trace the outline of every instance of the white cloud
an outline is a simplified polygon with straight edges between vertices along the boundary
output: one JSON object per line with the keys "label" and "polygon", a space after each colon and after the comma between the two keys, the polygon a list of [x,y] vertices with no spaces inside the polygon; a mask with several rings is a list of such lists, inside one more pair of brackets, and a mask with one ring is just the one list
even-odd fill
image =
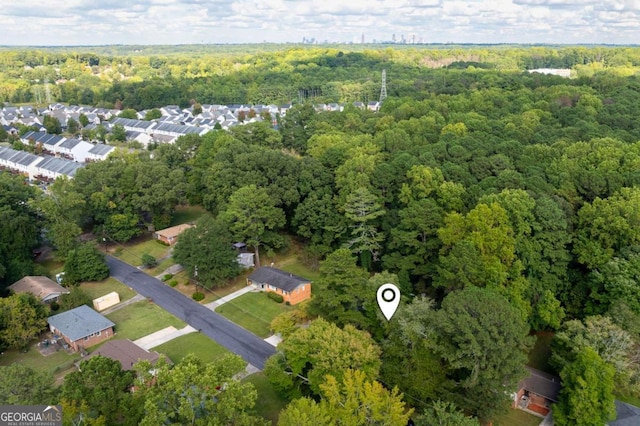
{"label": "white cloud", "polygon": [[359,39],[363,33],[366,40],[391,40],[392,34],[410,39],[414,36],[427,42],[489,43],[493,42],[586,43],[636,43],[640,18],[640,0],[329,0],[113,0],[100,2],[93,0],[3,0],[0,13],[3,30],[0,36],[0,45],[29,45],[143,43],[298,42],[304,37],[322,40],[350,42]]}

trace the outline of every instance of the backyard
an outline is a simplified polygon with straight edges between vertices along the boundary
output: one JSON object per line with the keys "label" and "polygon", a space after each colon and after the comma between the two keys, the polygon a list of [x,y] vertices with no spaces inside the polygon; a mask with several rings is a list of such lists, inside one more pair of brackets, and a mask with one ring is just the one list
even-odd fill
{"label": "backyard", "polygon": [[122,308],[106,316],[115,323],[116,338],[135,340],[142,337],[170,326],[173,326],[179,329],[185,327],[185,323],[158,306],[148,301],[141,301]]}
{"label": "backyard", "polygon": [[287,405],[289,401],[278,393],[269,382],[267,378],[262,372],[257,372],[245,378],[244,381],[252,383],[255,387],[258,393],[258,397],[255,406],[255,411],[260,415],[272,421],[273,425],[277,423],[278,417],[281,410]]}
{"label": "backyard", "polygon": [[267,297],[267,293],[259,292],[250,292],[228,302],[217,308],[217,312],[237,324],[252,332],[258,336],[264,338],[270,336],[270,322],[279,314],[293,308],[282,303],[278,303]]}
{"label": "backyard", "polygon": [[170,341],[153,348],[152,350],[166,355],[175,363],[177,363],[190,353],[194,353],[201,361],[208,362],[215,360],[230,352],[205,335],[198,333],[192,333],[178,337]]}
{"label": "backyard", "polygon": [[497,418],[494,423],[494,426],[539,426],[543,419],[520,410],[510,408],[507,413]]}
{"label": "backyard", "polygon": [[55,375],[71,368],[74,362],[80,358],[80,354],[74,354],[70,355],[63,350],[59,351],[47,356],[41,355],[36,346],[37,342],[34,342],[34,344],[30,345],[27,352],[22,352],[18,350],[6,350],[0,357],[0,365],[5,366],[15,363],[19,363],[36,370],[50,373]]}

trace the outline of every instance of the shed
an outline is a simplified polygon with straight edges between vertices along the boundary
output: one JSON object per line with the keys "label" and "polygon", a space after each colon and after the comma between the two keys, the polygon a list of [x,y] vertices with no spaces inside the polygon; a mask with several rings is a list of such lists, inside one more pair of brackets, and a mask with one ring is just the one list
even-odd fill
{"label": "shed", "polygon": [[120,299],[118,293],[114,291],[103,296],[93,300],[93,306],[96,311],[102,311],[119,303],[120,303]]}

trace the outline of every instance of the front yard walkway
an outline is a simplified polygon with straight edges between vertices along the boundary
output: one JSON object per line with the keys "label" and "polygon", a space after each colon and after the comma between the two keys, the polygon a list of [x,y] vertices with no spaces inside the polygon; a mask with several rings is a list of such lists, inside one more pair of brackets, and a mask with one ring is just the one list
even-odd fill
{"label": "front yard walkway", "polygon": [[177,329],[173,326],[170,326],[158,331],[138,339],[132,342],[146,350],[148,350],[181,336],[198,331],[194,328],[188,325],[181,329]]}
{"label": "front yard walkway", "polygon": [[221,298],[217,300],[204,305],[209,309],[214,310],[221,305],[230,301],[238,297],[250,292],[258,292],[259,290],[252,286],[248,285],[235,292]]}

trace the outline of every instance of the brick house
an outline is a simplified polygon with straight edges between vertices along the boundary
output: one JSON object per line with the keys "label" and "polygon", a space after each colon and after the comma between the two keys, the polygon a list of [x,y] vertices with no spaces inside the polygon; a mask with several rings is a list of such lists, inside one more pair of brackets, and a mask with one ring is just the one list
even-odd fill
{"label": "brick house", "polygon": [[174,245],[177,241],[178,236],[183,232],[194,226],[189,224],[181,224],[168,228],[157,231],[154,234],[155,238],[169,245]]}
{"label": "brick house", "polygon": [[526,367],[530,374],[528,377],[520,381],[518,385],[518,390],[514,395],[513,408],[522,409],[526,411],[532,412],[540,416],[546,416],[549,412],[553,403],[557,402],[559,393],[562,387],[559,377],[544,372],[530,367]]}
{"label": "brick house", "polygon": [[293,305],[308,299],[311,297],[311,282],[307,279],[292,274],[272,267],[260,267],[248,276],[247,283],[263,291],[274,292],[281,295],[285,301]]}
{"label": "brick house", "polygon": [[50,317],[47,320],[50,329],[53,334],[61,337],[73,350],[78,351],[87,347],[93,346],[110,338],[114,335],[114,323],[86,305],[84,305]]}

